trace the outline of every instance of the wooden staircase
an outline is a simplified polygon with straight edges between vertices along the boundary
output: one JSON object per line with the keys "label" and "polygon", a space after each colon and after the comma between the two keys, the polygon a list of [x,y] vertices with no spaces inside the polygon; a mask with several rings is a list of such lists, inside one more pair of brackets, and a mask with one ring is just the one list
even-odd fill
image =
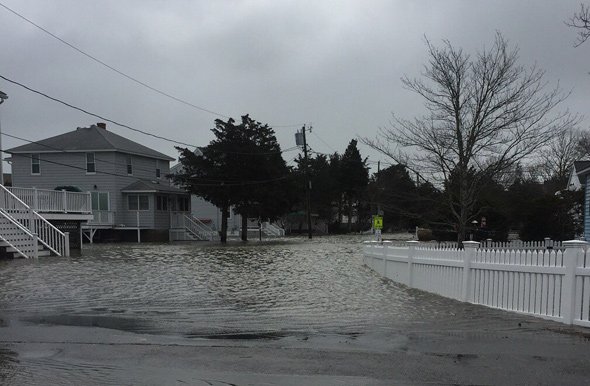
{"label": "wooden staircase", "polygon": [[0,255],[7,257],[13,257],[35,258],[46,255],[69,256],[69,235],[60,231],[3,186],[0,184]]}

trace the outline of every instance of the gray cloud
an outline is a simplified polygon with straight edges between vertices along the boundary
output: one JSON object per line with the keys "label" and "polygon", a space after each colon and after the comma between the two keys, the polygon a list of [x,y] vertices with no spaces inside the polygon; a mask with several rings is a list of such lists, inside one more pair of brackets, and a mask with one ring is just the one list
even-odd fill
{"label": "gray cloud", "polygon": [[[319,152],[343,151],[350,140],[358,134],[373,136],[379,127],[387,125],[391,112],[410,118],[423,112],[420,99],[401,87],[400,77],[406,74],[412,77],[419,76],[426,58],[424,35],[437,45],[444,38],[470,52],[490,44],[497,30],[520,48],[521,63],[545,68],[547,81],[573,91],[564,107],[580,112],[586,111],[590,87],[590,44],[574,49],[575,32],[562,23],[579,7],[579,0],[555,1],[312,1],[116,1],[86,2],[63,0],[49,2],[30,0],[0,0],[5,4],[75,45],[117,68],[158,88],[211,110],[235,117],[248,113],[255,119],[275,125],[313,123],[318,137],[310,136],[310,145]],[[110,71],[58,42],[0,7],[0,73],[77,105],[138,128],[199,145],[209,143],[215,116],[185,106],[154,93]],[[3,131],[36,140],[94,123],[96,119],[58,105],[0,80],[0,89],[9,94],[10,100],[1,107]],[[109,129],[175,157],[173,145],[110,125]],[[294,145],[293,134],[298,127],[276,127],[277,135],[284,149]],[[4,148],[19,145],[19,141],[3,137]],[[362,152],[375,161],[381,157],[363,147]],[[581,125],[588,128],[588,118]]]}

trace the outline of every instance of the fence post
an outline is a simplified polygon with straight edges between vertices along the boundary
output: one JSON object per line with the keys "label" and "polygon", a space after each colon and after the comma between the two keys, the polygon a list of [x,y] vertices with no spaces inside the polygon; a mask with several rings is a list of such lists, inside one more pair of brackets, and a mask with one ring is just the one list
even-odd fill
{"label": "fence post", "polygon": [[479,247],[480,243],[473,241],[463,241],[464,253],[464,264],[463,269],[462,292],[462,300],[466,302],[472,301],[471,295],[470,293],[472,277],[471,268],[471,264],[475,257],[476,252]]}
{"label": "fence post", "polygon": [[580,258],[584,256],[584,249],[588,244],[587,242],[578,240],[571,240],[569,241],[564,241],[563,245],[565,249],[563,257],[563,264],[566,270],[564,278],[563,278],[561,314],[563,318],[563,322],[570,325],[574,323],[575,316],[576,288],[575,272]]}
{"label": "fence post", "polygon": [[384,242],[381,244],[383,249],[382,255],[383,263],[383,270],[382,268],[383,273],[382,273],[384,278],[387,278],[386,274],[387,262],[387,257],[388,243]]}
{"label": "fence post", "polygon": [[413,278],[414,274],[413,271],[414,259],[416,252],[416,246],[419,245],[419,241],[415,240],[410,240],[412,241],[407,241],[408,247],[409,245],[408,258],[408,284],[407,282],[408,287],[413,288]]}
{"label": "fence post", "polygon": [[64,249],[64,253],[65,257],[69,257],[70,255],[70,233],[68,232],[64,232],[65,237],[64,244],[65,242]]}

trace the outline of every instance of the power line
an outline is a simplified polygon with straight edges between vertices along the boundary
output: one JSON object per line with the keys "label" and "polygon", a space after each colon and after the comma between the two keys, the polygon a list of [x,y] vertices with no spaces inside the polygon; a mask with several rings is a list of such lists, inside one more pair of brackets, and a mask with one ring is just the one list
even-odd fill
{"label": "power line", "polygon": [[[228,187],[235,186],[245,186],[263,184],[275,182],[287,179],[291,177],[289,174],[285,176],[281,176],[273,179],[261,180],[239,181],[240,182],[228,181],[223,181],[219,180],[215,183],[190,183],[194,186],[224,186]],[[96,170],[95,174],[101,174],[127,178],[142,181],[146,181],[152,183],[153,179],[143,178],[130,175],[104,171]],[[57,165],[79,170],[86,171],[87,168],[46,159],[38,158],[43,162]],[[2,150],[3,152],[21,157],[32,159],[32,155],[18,153],[13,153],[6,150]],[[214,180],[201,179],[204,181],[216,181]]]}
{"label": "power line", "polygon": [[[28,140],[24,138],[3,132],[2,135],[21,140],[26,142],[33,143],[46,147],[53,150],[56,150],[62,153],[71,153],[64,149],[58,148],[34,141]],[[222,185],[235,184],[239,184],[237,182],[226,180],[201,179],[201,180],[211,182],[216,182]],[[111,164],[115,166],[126,166],[126,164],[119,163],[102,159],[97,158],[95,157],[95,161],[99,161],[103,163]],[[149,179],[135,177],[128,175],[115,173],[105,172],[96,172],[106,174],[111,174],[117,176],[123,176],[147,181]],[[154,170],[134,166],[134,169],[139,170],[146,171],[150,172]],[[55,161],[42,160],[45,162],[54,163],[60,165],[66,165]],[[26,156],[21,153],[16,153],[6,152],[13,155],[18,154],[19,156],[22,155],[28,158],[32,158],[30,156]],[[80,167],[74,167],[77,169],[86,170],[86,168]],[[258,183],[261,181],[254,181],[254,183]],[[245,181],[247,185],[250,181]],[[241,185],[243,181],[239,181]],[[285,176],[286,179],[289,176]],[[153,181],[150,178],[149,181]]]}
{"label": "power line", "polygon": [[321,138],[317,135],[315,131],[311,133],[324,144],[333,151],[336,152],[337,152],[334,148]]}
{"label": "power line", "polygon": [[[195,148],[199,146],[187,143],[158,135],[123,124],[87,110],[76,106],[40,91],[36,90],[21,83],[8,78],[0,74],[0,78],[1,78],[11,83],[19,86],[29,91],[37,94],[73,109],[116,125],[142,134],[179,145],[182,145]],[[257,153],[235,152],[225,152],[229,154],[254,155],[267,155],[281,153],[293,150],[297,147],[293,147],[286,150],[278,152]]]}
{"label": "power line", "polygon": [[[92,60],[114,72],[150,90],[175,101],[204,112],[228,119],[231,117],[194,104],[183,99],[161,90],[142,81],[137,78],[126,73],[114,67],[81,49],[69,42],[61,38],[40,25],[36,23],[0,2],[0,6],[26,22],[32,25],[63,44]],[[283,125],[277,125],[274,127],[290,127],[301,126],[301,122],[297,124]]]}

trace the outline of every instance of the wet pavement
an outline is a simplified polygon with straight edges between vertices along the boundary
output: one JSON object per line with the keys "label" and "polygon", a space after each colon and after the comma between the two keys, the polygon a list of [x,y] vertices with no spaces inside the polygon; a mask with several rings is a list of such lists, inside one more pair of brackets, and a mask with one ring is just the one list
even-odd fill
{"label": "wet pavement", "polygon": [[590,331],[455,301],[409,289],[383,279],[361,264],[360,237],[328,237],[311,240],[302,239],[221,246],[213,244],[140,244],[92,245],[80,257],[0,261],[0,384],[146,384],[153,385],[182,384],[206,385],[311,384],[344,385],[434,384],[587,384],[590,377]]}

